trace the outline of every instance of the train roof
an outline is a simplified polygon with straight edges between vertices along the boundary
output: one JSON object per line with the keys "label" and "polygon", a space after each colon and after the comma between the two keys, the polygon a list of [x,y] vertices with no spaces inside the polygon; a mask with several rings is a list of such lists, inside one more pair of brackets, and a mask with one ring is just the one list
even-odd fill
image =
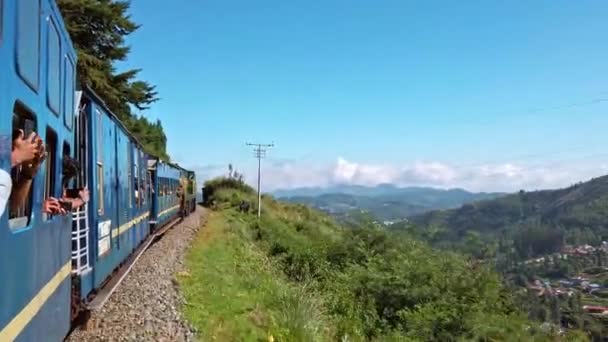
{"label": "train roof", "polygon": [[159,156],[146,152],[143,145],[127,128],[124,124],[118,117],[107,105],[103,99],[98,95],[87,85],[82,91],[84,95],[90,98],[103,108],[117,123],[127,134],[131,140],[135,142],[145,153],[154,158],[158,160],[175,168],[188,172],[194,172],[181,167],[179,164],[170,162],[162,161]]}
{"label": "train roof", "polygon": [[[88,97],[92,100],[96,102],[96,104],[102,107],[112,119],[114,119],[117,123],[127,134],[132,141],[134,141],[143,151],[143,144],[128,130],[124,124],[118,117],[107,105],[103,99],[98,95],[87,85],[82,91],[84,95]],[[151,155],[154,157],[158,158],[158,156]]]}

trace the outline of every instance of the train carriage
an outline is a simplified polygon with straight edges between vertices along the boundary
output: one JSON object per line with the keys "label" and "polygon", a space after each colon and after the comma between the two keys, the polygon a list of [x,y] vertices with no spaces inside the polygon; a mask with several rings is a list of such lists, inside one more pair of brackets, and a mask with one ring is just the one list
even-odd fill
{"label": "train carriage", "polygon": [[88,89],[83,92],[80,112],[77,118],[80,136],[88,138],[80,140],[79,145],[84,154],[80,159],[83,178],[79,185],[96,184],[91,190],[91,199],[85,211],[88,218],[89,233],[86,239],[89,261],[87,265],[78,264],[76,267],[81,275],[79,293],[81,300],[86,303],[90,294],[107,280],[112,273],[140,244],[149,234],[149,219],[151,204],[150,180],[147,165],[149,157],[143,150],[142,146],[131,135],[118,119],[95,93]]}
{"label": "train carriage", "polygon": [[[46,144],[47,157],[32,181],[32,186],[25,204],[13,210],[6,209],[0,218],[0,272],[3,276],[0,288],[0,341],[62,341],[69,331],[72,320],[82,308],[90,308],[101,296],[95,296],[120,266],[133,260],[135,250],[142,251],[154,231],[179,217],[177,190],[180,181],[189,183],[194,180],[194,173],[145,153],[143,147],[95,93],[89,89],[76,92],[76,55],[55,2],[51,0],[0,0],[0,155],[0,168],[11,173],[14,185],[20,181],[22,174],[10,164],[13,135],[21,128],[26,132],[35,131]],[[65,216],[42,215],[42,204],[48,197],[62,198],[64,185],[62,180],[64,156],[76,159],[81,171],[67,186],[71,188],[89,187],[91,197],[88,203]],[[186,202],[191,194],[187,184]]]}
{"label": "train carriage", "polygon": [[66,216],[51,216],[42,215],[43,200],[51,196],[59,198],[61,194],[62,154],[73,155],[73,128],[75,75],[76,55],[65,29],[60,13],[53,0],[6,0],[0,2],[0,124],[0,168],[11,173],[15,184],[22,176],[17,168],[11,168],[11,141],[15,129],[37,132],[46,144],[48,155],[32,182],[32,186],[26,204],[14,210],[6,209],[0,220],[0,271],[2,278],[0,289],[0,341],[43,341],[62,340],[70,326],[71,244],[70,218]]}
{"label": "train carriage", "polygon": [[153,228],[162,226],[179,216],[179,202],[177,194],[177,190],[180,183],[181,171],[179,167],[173,164],[165,162],[157,158],[150,162],[150,171],[155,195],[153,199],[154,201],[151,212],[151,223]]}

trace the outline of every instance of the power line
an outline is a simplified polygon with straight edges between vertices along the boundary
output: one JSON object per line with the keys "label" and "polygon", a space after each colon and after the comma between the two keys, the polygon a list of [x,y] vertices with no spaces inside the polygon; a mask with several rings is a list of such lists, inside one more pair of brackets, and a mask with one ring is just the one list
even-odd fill
{"label": "power line", "polygon": [[249,143],[246,143],[247,146],[253,146],[254,155],[258,160],[258,180],[257,184],[258,200],[258,219],[261,215],[261,159],[265,157],[267,152],[268,148],[274,147],[274,144]]}

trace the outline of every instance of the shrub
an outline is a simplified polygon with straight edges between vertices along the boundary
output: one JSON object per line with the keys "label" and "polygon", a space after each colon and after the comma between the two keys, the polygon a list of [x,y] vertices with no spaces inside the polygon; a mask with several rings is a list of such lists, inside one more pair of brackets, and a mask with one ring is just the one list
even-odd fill
{"label": "shrub", "polygon": [[218,191],[224,189],[230,189],[238,191],[245,194],[251,194],[255,193],[255,190],[245,183],[242,179],[222,177],[220,177],[205,182],[203,190],[203,204],[210,207],[213,202]]}

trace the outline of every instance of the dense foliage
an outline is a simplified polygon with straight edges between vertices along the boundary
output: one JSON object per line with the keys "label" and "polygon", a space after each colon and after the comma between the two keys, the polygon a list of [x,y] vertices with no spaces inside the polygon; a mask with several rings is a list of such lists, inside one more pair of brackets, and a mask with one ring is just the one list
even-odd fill
{"label": "dense foliage", "polygon": [[315,318],[324,317],[325,337],[334,340],[414,340],[418,341],[495,340],[542,340],[550,338],[536,324],[529,321],[518,311],[510,293],[502,284],[500,277],[487,266],[470,261],[456,253],[435,250],[405,232],[391,232],[369,223],[349,228],[343,228],[330,218],[303,205],[281,203],[266,196],[262,209],[262,218],[258,220],[254,214],[239,212],[239,204],[244,201],[255,202],[255,194],[238,181],[218,179],[204,185],[210,192],[210,203],[214,203],[214,208],[233,221],[242,223],[244,239],[265,253],[275,270],[291,284],[307,289],[309,300],[322,301]]}
{"label": "dense foliage", "polygon": [[[529,192],[524,191],[493,200],[467,204],[457,209],[432,212],[411,218],[409,222],[397,224],[391,227],[398,231],[405,231],[435,246],[448,250],[458,250],[493,267],[505,277],[507,283],[517,295],[519,306],[534,320],[550,323],[566,328],[584,330],[596,340],[603,340],[608,334],[608,321],[602,315],[585,312],[584,305],[608,307],[608,301],[604,297],[603,289],[591,291],[589,287],[580,284],[572,285],[572,280],[584,279],[595,286],[608,286],[608,254],[601,245],[608,237],[608,175],[563,189]],[[596,247],[583,253],[573,250],[588,245]],[[538,290],[546,287],[560,289],[560,293]]]}
{"label": "dense foliage", "polygon": [[441,231],[436,237],[437,243],[446,245],[463,245],[471,232],[477,232],[483,240],[490,241],[500,239],[512,241],[519,257],[525,258],[559,251],[566,244],[578,245],[585,244],[597,245],[602,241],[608,239],[608,221],[604,218],[608,217],[608,176],[604,176],[563,189],[528,192],[524,191],[492,200],[488,200],[464,205],[457,209],[431,212],[410,218],[410,223],[394,225],[395,230],[407,228],[412,223],[424,229],[428,227],[436,227]]}
{"label": "dense foliage", "polygon": [[106,104],[138,139],[149,153],[156,155],[166,160],[170,159],[166,152],[166,138],[160,121],[150,122],[145,117],[136,115],[132,109],[144,110],[148,108],[150,104],[158,100],[157,93],[154,86],[145,81],[136,79],[140,69],[127,70],[122,72],[117,71],[115,66],[116,62],[126,60],[130,49],[125,44],[125,37],[137,30],[139,26],[132,21],[127,12],[129,8],[129,1],[101,0],[58,0],[57,3],[63,16],[66,26],[78,55],[78,78],[81,85],[90,87],[103,99]]}

